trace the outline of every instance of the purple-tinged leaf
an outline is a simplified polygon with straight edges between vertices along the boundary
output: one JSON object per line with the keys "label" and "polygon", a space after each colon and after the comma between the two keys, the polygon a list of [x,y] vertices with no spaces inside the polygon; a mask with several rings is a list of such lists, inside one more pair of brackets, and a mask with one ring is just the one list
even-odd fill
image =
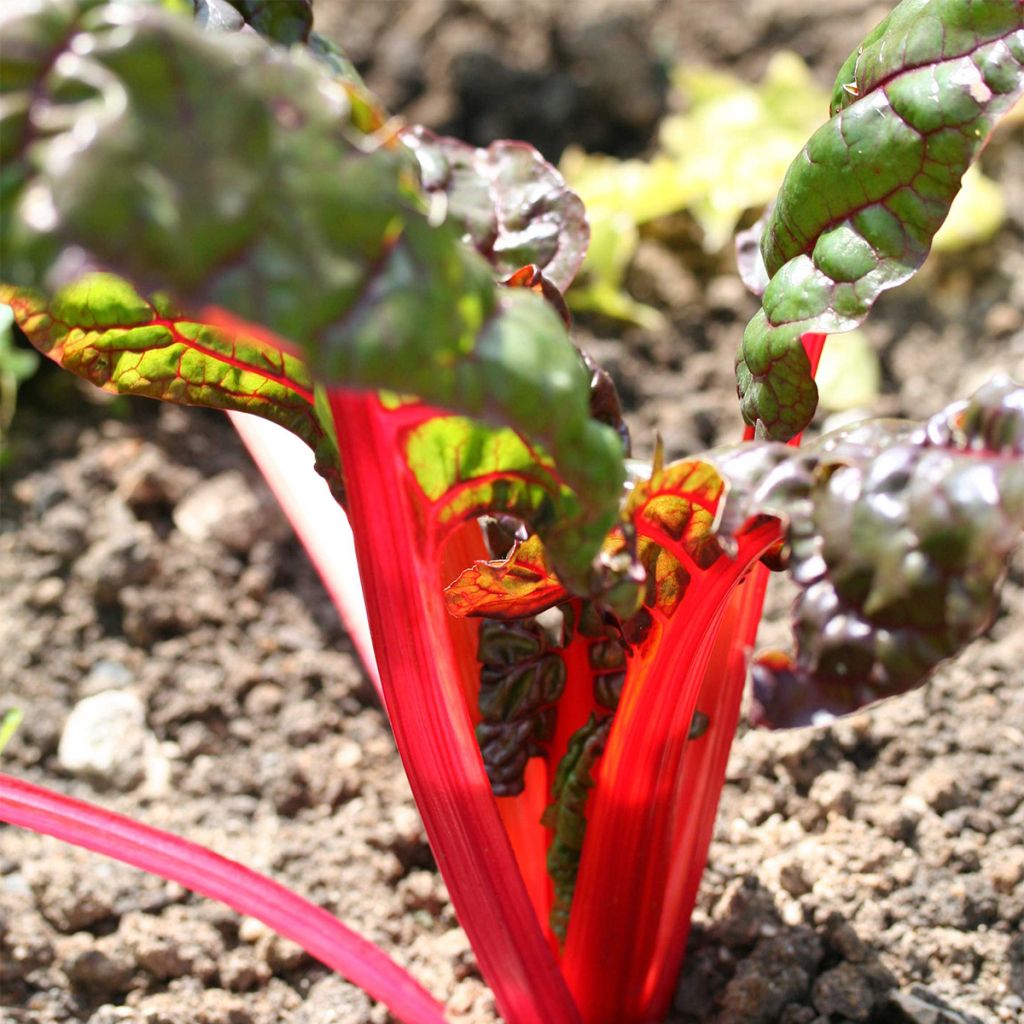
{"label": "purple-tinged leaf", "polygon": [[[414,156],[386,132],[368,137],[352,119],[354,101],[343,77],[297,47],[272,46],[252,32],[206,32],[150,3],[123,4],[70,0],[58,8],[0,10],[6,53],[16,70],[1,81],[5,173],[0,222],[0,257],[6,282],[36,287],[79,278],[83,266],[99,265],[174,296],[178,309],[224,309],[240,318],[231,334],[266,334],[300,351],[313,377],[331,386],[415,395],[427,404],[511,428],[547,453],[550,474],[574,501],[563,543],[548,546],[561,571],[581,579],[615,515],[624,472],[621,443],[612,431],[589,417],[588,375],[554,311],[526,288],[497,288],[491,265],[461,242],[454,224],[435,224],[426,216]],[[558,233],[567,196],[552,198],[553,178],[536,199],[536,237],[555,240],[551,264],[566,274],[571,261]],[[523,170],[515,159],[490,168],[496,186]],[[510,208],[501,215],[509,231],[515,227]],[[526,198],[517,184],[508,203]]]}
{"label": "purple-tinged leaf", "polygon": [[418,126],[402,132],[402,141],[415,154],[420,167],[422,184],[428,195],[443,197],[447,205],[446,218],[459,227],[465,241],[485,257],[500,280],[527,264],[535,264],[560,292],[567,290],[582,262],[590,236],[582,201],[571,191],[558,171],[527,143],[499,141],[482,150],[452,138],[438,136]]}
{"label": "purple-tinged leaf", "polygon": [[1024,388],[1002,377],[983,387],[970,401],[953,405],[922,426],[900,422],[872,421],[831,434],[799,453],[780,445],[746,446],[717,460],[731,486],[720,526],[725,530],[754,514],[775,514],[787,520],[788,569],[801,591],[794,608],[795,656],[770,651],[753,665],[755,724],[779,727],[813,724],[920,685],[940,662],[956,653],[990,624],[998,606],[998,588],[1024,525]]}

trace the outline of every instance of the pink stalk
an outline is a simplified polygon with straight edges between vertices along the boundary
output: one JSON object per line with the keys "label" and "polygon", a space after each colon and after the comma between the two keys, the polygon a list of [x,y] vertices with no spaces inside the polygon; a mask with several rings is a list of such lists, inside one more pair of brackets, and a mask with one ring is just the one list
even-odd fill
{"label": "pink stalk", "polygon": [[337,391],[330,397],[349,494],[349,512],[361,568],[367,609],[391,726],[432,847],[456,910],[503,1016],[511,1024],[576,1024],[580,1017],[542,932],[492,795],[475,738],[441,590],[439,538],[429,520],[430,511],[402,457],[401,416],[383,410],[376,396]]}
{"label": "pink stalk", "polygon": [[376,999],[407,1024],[445,1024],[442,1008],[409,974],[378,949],[324,910],[275,882],[191,842],[104,809],[58,794],[0,773],[0,819],[106,855],[178,883],[198,893],[223,902],[240,913],[258,918],[279,934],[290,939]]}
{"label": "pink stalk", "polygon": [[381,685],[366,615],[351,529],[347,517],[313,467],[313,459],[308,447],[292,433],[264,418],[242,413],[228,412],[230,418],[310,557],[335,605],[368,675],[381,696]]}

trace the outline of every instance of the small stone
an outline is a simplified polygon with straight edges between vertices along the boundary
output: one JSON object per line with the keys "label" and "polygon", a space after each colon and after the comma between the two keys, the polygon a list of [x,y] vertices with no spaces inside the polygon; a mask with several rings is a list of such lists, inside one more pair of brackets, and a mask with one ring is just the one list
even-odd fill
{"label": "small stone", "polygon": [[60,602],[65,590],[65,581],[58,576],[48,576],[38,581],[32,588],[28,597],[28,602],[30,606],[38,610],[44,610],[56,607]]}
{"label": "small stone", "polygon": [[201,920],[167,913],[158,917],[133,911],[123,917],[117,934],[126,947],[134,956],[138,966],[160,981],[187,976],[209,981],[216,977],[217,959],[224,953],[224,940],[215,927]]}
{"label": "small stone", "polygon": [[240,923],[238,934],[240,941],[254,945],[263,940],[268,940],[273,934],[272,930],[262,921],[253,917],[244,917]]}
{"label": "small stone", "polygon": [[99,604],[114,605],[123,589],[145,583],[152,579],[158,570],[155,535],[148,523],[132,521],[118,524],[116,531],[93,543],[74,565],[74,573],[85,585]]}
{"label": "small stone", "polygon": [[263,984],[271,977],[270,966],[263,960],[256,956],[249,947],[239,947],[228,952],[219,962],[218,969],[221,983],[225,988],[236,992],[247,991]]}
{"label": "small stone", "polygon": [[129,790],[140,782],[144,774],[147,748],[157,743],[145,725],[145,712],[141,699],[130,691],[108,690],[83,699],[74,706],[65,723],[58,750],[58,758],[62,767],[71,774],[122,790]]}
{"label": "small stone", "polygon": [[110,690],[121,690],[125,689],[134,683],[136,678],[132,670],[119,662],[104,659],[96,662],[79,685],[79,697],[89,697]]}
{"label": "small stone", "polygon": [[130,988],[134,972],[134,965],[118,935],[110,935],[97,938],[88,932],[79,932],[72,935],[61,944],[60,953],[64,972],[74,983],[99,994],[109,994],[125,992]]}
{"label": "small stone", "polygon": [[806,997],[810,982],[822,955],[821,941],[807,929],[794,929],[793,931],[759,941],[750,956],[741,962],[722,995],[722,1020],[741,1024],[772,1024],[786,1006]]}
{"label": "small stone", "polygon": [[0,917],[0,991],[4,983],[19,980],[49,965],[55,957],[53,946],[36,913],[20,914]]}
{"label": "small stone", "polygon": [[280,512],[269,498],[258,496],[241,473],[230,470],[203,482],[193,489],[175,506],[172,519],[179,531],[196,543],[217,542],[229,550],[241,553],[248,551],[261,538],[278,536],[282,534],[284,526]]}
{"label": "small stone", "polygon": [[827,1015],[841,1015],[853,1021],[864,1021],[869,1019],[877,1001],[879,985],[882,981],[881,977],[875,978],[871,971],[854,964],[845,962],[819,976],[812,987],[812,1003],[820,1013]]}
{"label": "small stone", "polygon": [[283,691],[281,687],[272,683],[263,682],[256,685],[245,695],[244,706],[246,716],[259,717],[276,713],[279,709],[283,700]]}
{"label": "small stone", "polygon": [[958,806],[964,800],[959,777],[951,768],[943,764],[933,764],[927,768],[910,783],[909,790],[910,794],[918,797],[937,813],[941,814]]}
{"label": "small stone", "polygon": [[294,971],[308,961],[310,955],[300,946],[296,942],[274,935],[267,944],[263,954],[272,972],[277,973]]}
{"label": "small stone", "polygon": [[307,998],[290,1018],[291,1024],[350,1024],[370,1019],[370,1000],[364,993],[336,975],[331,975],[315,983],[310,990]]}
{"label": "small stone", "polygon": [[66,563],[81,554],[89,520],[87,510],[70,501],[63,501],[45,512],[38,521],[38,530],[31,531],[30,542],[31,548],[41,554],[53,554]]}
{"label": "small stone", "polygon": [[338,744],[333,759],[335,768],[343,770],[356,768],[363,760],[362,747],[356,742],[347,738],[341,738]]}
{"label": "small stone", "polygon": [[1008,894],[1012,894],[1024,880],[1024,848],[1014,847],[993,853],[985,857],[983,864],[983,872],[988,881],[997,892]]}
{"label": "small stone", "polygon": [[406,907],[410,910],[421,910],[433,915],[439,914],[445,903],[444,895],[440,890],[437,878],[432,872],[424,870],[414,870],[400,883],[400,890]]}
{"label": "small stone", "polygon": [[1000,302],[993,305],[985,315],[984,325],[986,333],[998,338],[1012,334],[1024,324],[1024,315],[1012,303]]}
{"label": "small stone", "polygon": [[824,772],[816,778],[809,791],[809,798],[827,813],[849,818],[852,813],[854,802],[852,777],[843,772],[830,770]]}
{"label": "small stone", "polygon": [[714,931],[719,940],[730,946],[750,944],[761,935],[764,924],[778,924],[778,914],[771,894],[753,880],[741,878],[729,884],[712,913],[715,920]]}

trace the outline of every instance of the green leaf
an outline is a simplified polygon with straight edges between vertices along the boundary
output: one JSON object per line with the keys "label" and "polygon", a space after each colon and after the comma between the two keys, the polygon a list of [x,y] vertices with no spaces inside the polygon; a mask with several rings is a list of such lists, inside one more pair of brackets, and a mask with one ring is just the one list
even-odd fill
{"label": "green leaf", "polygon": [[70,1],[32,13],[2,12],[5,52],[2,279],[12,284],[54,288],[96,264],[124,275],[143,292],[167,291],[181,310],[223,308],[299,347],[313,375],[325,384],[417,395],[427,403],[514,429],[549,453],[565,486],[575,492],[582,521],[576,534],[592,548],[559,552],[560,568],[578,578],[613,518],[623,476],[622,447],[614,432],[589,420],[587,376],[557,316],[539,297],[523,289],[498,291],[487,262],[462,244],[455,224],[433,225],[425,215],[413,156],[390,137],[367,136],[351,121],[352,99],[343,81],[303,49],[271,46],[252,33],[209,33],[152,5]]}
{"label": "green leaf", "polygon": [[178,314],[161,295],[146,300],[125,281],[110,274],[93,273],[60,290],[51,302],[42,292],[0,285],[0,301],[9,304],[22,331],[45,356],[96,386],[113,393],[144,396],[182,404],[253,413],[286,427],[309,445],[316,455],[316,467],[340,501],[343,494],[341,470],[329,410],[315,405],[313,385],[301,360],[255,337],[229,335],[215,327]]}
{"label": "green leaf", "polygon": [[[578,552],[595,552],[607,533],[608,522],[597,519],[565,480],[551,458],[510,429],[493,429],[465,417],[437,416],[410,429],[402,442],[404,455],[431,516],[442,534],[469,518],[489,512],[509,514],[530,523],[543,542],[552,565],[575,591],[588,592],[591,584],[590,561],[578,558]],[[587,428],[604,436],[606,428],[591,420]]]}
{"label": "green leaf", "polygon": [[832,119],[814,134],[789,170],[764,232],[760,249],[770,278],[761,309],[746,328],[736,367],[743,417],[763,436],[785,441],[804,429],[813,414],[818,398],[799,336],[807,332],[839,333],[858,327],[881,292],[901,284],[918,270],[960,187],[961,178],[980,151],[998,118],[1009,110],[1024,88],[1024,6],[1017,0],[905,0],[849,59],[836,82]]}
{"label": "green leaf", "polygon": [[17,708],[12,708],[7,711],[0,720],[0,755],[17,730],[23,718],[23,712]]}
{"label": "green leaf", "polygon": [[285,45],[307,42],[312,31],[313,19],[312,0],[229,0],[230,4],[244,17],[245,22],[266,38]]}

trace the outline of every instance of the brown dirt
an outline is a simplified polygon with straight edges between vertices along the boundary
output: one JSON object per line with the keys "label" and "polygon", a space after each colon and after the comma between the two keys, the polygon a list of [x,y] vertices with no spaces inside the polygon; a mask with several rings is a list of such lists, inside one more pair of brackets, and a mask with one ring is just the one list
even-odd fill
{"label": "brown dirt", "polygon": [[[91,404],[80,388],[48,372],[25,390],[0,494],[0,708],[23,707],[26,721],[4,754],[3,769],[184,834],[289,883],[387,949],[449,1005],[453,1020],[494,1021],[494,1006],[436,873],[383,717],[323,590],[223,417],[141,403]],[[919,692],[824,729],[784,734],[741,733],[733,753],[673,1024],[1010,1023],[1024,1018],[1024,564],[1019,556],[1004,592],[1004,612],[987,635]],[[862,1],[754,0],[692,6],[679,3],[387,3],[355,1],[318,7],[387,101],[481,143],[493,133],[525,136],[521,89],[545,90],[542,142],[553,155],[569,138],[601,145],[599,67],[616,38],[639,100],[619,111],[609,147],[625,153],[642,146],[662,102],[653,54],[703,57],[753,76],[774,46],[787,45],[808,57],[824,79],[884,7]],[[254,922],[133,870],[15,829],[0,829],[0,1020],[21,1023],[146,1021],[150,1024],[358,1024],[388,1020],[386,1012]],[[730,260],[701,257],[684,222],[643,242],[629,282],[636,296],[662,306],[672,326],[660,336],[593,319],[580,324],[581,340],[618,378],[641,455],[659,426],[672,456],[737,436],[730,362],[752,303],[731,277]],[[995,246],[936,262],[912,285],[884,298],[867,330],[885,371],[882,412],[921,416],[960,396],[998,367],[1024,377],[1024,141],[1017,136],[992,147],[985,166],[1004,183],[1012,213]],[[91,695],[125,693],[142,710],[136,745],[109,771],[75,774],[61,767],[57,751],[70,711]],[[764,640],[779,642],[787,595],[773,592]]]}

